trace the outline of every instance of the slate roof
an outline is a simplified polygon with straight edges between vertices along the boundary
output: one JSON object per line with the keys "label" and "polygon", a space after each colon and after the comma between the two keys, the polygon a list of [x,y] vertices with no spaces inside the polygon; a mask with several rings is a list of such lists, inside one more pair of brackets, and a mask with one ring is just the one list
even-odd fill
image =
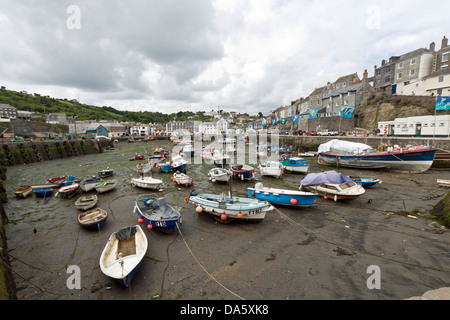
{"label": "slate roof", "polygon": [[363,83],[361,82],[354,85],[349,86],[336,90],[332,91],[327,94],[323,96],[323,99],[338,96],[341,94],[347,93],[349,92],[356,91],[363,86]]}

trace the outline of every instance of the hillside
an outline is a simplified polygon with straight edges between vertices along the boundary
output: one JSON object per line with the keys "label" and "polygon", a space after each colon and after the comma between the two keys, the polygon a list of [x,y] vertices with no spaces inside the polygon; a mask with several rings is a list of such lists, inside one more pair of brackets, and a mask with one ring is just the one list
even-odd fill
{"label": "hillside", "polygon": [[20,110],[35,112],[42,115],[53,113],[64,113],[70,116],[77,116],[77,120],[105,120],[132,121],[146,123],[166,123],[172,120],[176,116],[179,121],[185,120],[189,117],[194,115],[191,111],[168,114],[164,114],[160,112],[143,112],[121,111],[111,107],[105,106],[101,107],[84,104],[82,104],[75,100],[60,99],[47,96],[42,96],[36,93],[32,94],[7,90],[3,88],[0,91],[0,104],[8,104]]}
{"label": "hillside", "polygon": [[[415,116],[434,115],[436,97],[426,96],[400,96],[383,93],[378,92],[378,93],[373,94],[360,106],[356,108],[355,113],[359,118],[359,122],[358,126],[367,129],[372,130],[378,127],[378,121],[391,121],[397,118],[411,117]],[[438,111],[438,115],[450,114],[450,111]]]}

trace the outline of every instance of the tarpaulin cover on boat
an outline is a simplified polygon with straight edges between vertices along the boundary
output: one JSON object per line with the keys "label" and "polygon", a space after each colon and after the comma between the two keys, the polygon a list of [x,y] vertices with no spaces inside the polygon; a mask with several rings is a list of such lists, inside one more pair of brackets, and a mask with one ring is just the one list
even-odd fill
{"label": "tarpaulin cover on boat", "polygon": [[341,173],[339,173],[335,171],[326,171],[328,172],[316,173],[311,173],[307,175],[300,181],[300,185],[308,186],[313,185],[318,185],[323,183],[340,184],[353,181],[353,180]]}
{"label": "tarpaulin cover on boat", "polygon": [[361,143],[351,142],[342,140],[334,139],[320,145],[318,149],[318,153],[326,152],[337,153],[346,153],[357,154],[361,153],[365,151],[372,151],[372,148],[368,145]]}

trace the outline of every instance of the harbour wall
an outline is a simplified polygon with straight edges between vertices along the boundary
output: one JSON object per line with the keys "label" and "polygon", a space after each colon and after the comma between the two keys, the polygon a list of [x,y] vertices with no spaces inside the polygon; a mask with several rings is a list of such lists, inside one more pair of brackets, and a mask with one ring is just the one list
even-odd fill
{"label": "harbour wall", "polygon": [[113,142],[108,140],[96,140],[90,139],[88,140],[75,140],[55,141],[33,142],[33,141],[17,143],[3,143],[0,149],[0,300],[17,300],[16,287],[12,272],[7,247],[5,227],[8,222],[8,218],[3,206],[7,201],[7,195],[3,184],[7,177],[7,166],[31,163],[91,154],[103,152],[104,148],[108,146],[113,146]]}
{"label": "harbour wall", "polygon": [[3,143],[0,149],[0,158],[3,159],[6,166],[12,165],[25,164],[63,158],[69,158],[74,156],[78,156],[103,152],[104,148],[108,146],[113,146],[113,141],[108,140],[85,139],[87,140],[74,140],[33,142],[33,141],[9,143]]}

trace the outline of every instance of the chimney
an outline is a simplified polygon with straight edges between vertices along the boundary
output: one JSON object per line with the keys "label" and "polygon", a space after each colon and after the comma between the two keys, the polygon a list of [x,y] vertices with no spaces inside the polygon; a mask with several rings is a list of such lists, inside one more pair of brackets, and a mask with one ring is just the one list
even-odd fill
{"label": "chimney", "polygon": [[386,64],[386,60],[383,59],[381,63],[381,66],[384,66]]}
{"label": "chimney", "polygon": [[429,48],[430,52],[434,52],[435,50],[435,42],[432,42],[430,45],[430,50]]}
{"label": "chimney", "polygon": [[367,79],[368,77],[368,72],[366,68],[363,74],[363,79]]}
{"label": "chimney", "polygon": [[442,40],[442,42],[441,49],[442,49],[448,46],[448,39],[444,36]]}

